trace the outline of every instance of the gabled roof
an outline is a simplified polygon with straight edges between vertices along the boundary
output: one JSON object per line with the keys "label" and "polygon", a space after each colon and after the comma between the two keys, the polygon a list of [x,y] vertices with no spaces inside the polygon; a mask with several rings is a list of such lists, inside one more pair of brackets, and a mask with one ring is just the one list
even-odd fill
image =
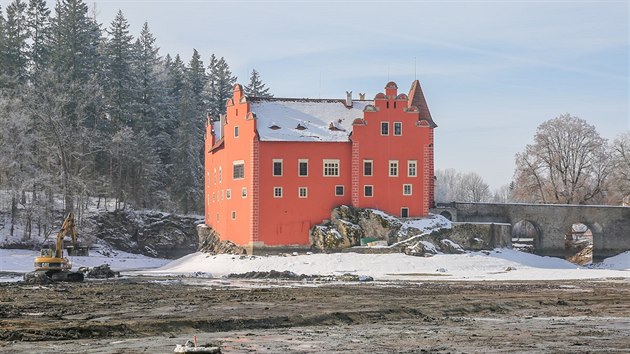
{"label": "gabled roof", "polygon": [[431,115],[422,90],[420,84],[418,80],[414,80],[411,87],[409,94],[409,107],[414,106],[418,108],[419,112],[419,120],[426,120],[430,122],[432,126],[436,126],[432,119]]}
{"label": "gabled roof", "polygon": [[363,109],[369,104],[373,104],[373,101],[365,101],[353,100],[350,108],[346,106],[345,100],[327,99],[261,98],[254,97],[250,98],[250,110],[255,114],[257,130],[261,141],[295,141],[344,142],[349,140],[349,135],[352,130],[352,123],[357,118],[363,118]]}

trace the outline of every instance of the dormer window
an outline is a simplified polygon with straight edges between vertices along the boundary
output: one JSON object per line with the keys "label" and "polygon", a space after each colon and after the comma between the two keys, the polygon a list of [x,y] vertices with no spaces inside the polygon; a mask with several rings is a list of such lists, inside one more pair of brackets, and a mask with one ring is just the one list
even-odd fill
{"label": "dormer window", "polygon": [[273,125],[269,127],[269,129],[276,130],[281,129],[281,127],[277,126],[279,125],[274,124]]}
{"label": "dormer window", "polygon": [[297,127],[295,128],[298,130],[303,130],[308,129],[303,125],[298,123]]}

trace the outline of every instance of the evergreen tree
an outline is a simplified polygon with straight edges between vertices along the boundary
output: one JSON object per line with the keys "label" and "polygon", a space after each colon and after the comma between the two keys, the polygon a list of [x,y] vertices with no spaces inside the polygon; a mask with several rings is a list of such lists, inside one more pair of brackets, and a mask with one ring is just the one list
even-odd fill
{"label": "evergreen tree", "polygon": [[232,95],[233,86],[237,79],[231,72],[227,63],[223,57],[217,60],[213,53],[209,65],[209,75],[206,87],[206,93],[208,101],[208,107],[210,113],[214,119],[218,119],[219,115],[225,113],[226,109],[226,102]]}
{"label": "evergreen tree", "polygon": [[51,21],[50,17],[51,11],[47,6],[45,0],[30,0],[28,8],[28,19],[27,21],[31,37],[31,48],[29,57],[30,61],[30,77],[36,77],[42,69],[48,66],[48,62],[50,49],[51,33]]}
{"label": "evergreen tree", "polygon": [[28,51],[29,47],[27,42],[29,38],[29,28],[27,22],[27,4],[21,0],[15,0],[6,8],[7,18],[4,27],[5,47],[3,64],[6,75],[17,84],[22,84],[26,82],[28,69]]}
{"label": "evergreen tree", "polygon": [[104,73],[105,79],[103,84],[109,115],[115,129],[125,126],[129,126],[138,130],[141,125],[137,122],[133,122],[132,115],[132,107],[134,103],[135,73],[132,69],[132,60],[133,56],[132,45],[133,38],[129,33],[129,24],[120,10],[112,22],[108,31],[110,38],[105,47],[105,68]]}
{"label": "evergreen tree", "polygon": [[266,88],[264,83],[261,81],[259,73],[253,68],[250,78],[249,84],[245,86],[244,91],[246,96],[251,97],[257,97],[270,98],[274,96],[269,93],[269,88]]}

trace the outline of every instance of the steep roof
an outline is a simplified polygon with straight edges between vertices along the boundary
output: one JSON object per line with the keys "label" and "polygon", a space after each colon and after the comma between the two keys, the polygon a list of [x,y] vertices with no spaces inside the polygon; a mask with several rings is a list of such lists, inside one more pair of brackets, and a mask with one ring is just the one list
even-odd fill
{"label": "steep roof", "polygon": [[261,141],[285,141],[342,142],[349,141],[348,137],[352,130],[352,123],[357,118],[363,118],[363,109],[369,104],[373,104],[373,101],[366,101],[352,100],[352,107],[346,107],[345,100],[323,99],[260,98],[251,98],[250,109],[256,116],[258,133]]}
{"label": "steep roof", "polygon": [[409,94],[409,106],[414,106],[418,108],[419,112],[419,119],[424,119],[430,121],[432,124],[433,122],[431,115],[422,90],[420,84],[418,80],[414,80],[411,87]]}

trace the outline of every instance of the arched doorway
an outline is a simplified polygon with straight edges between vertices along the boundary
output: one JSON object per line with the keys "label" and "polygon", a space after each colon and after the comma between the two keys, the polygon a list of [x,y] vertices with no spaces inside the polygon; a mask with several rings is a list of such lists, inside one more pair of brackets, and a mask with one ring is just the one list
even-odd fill
{"label": "arched doorway", "polygon": [[536,224],[531,221],[527,220],[521,220],[512,226],[512,245],[513,249],[519,250],[524,252],[535,253],[537,247],[540,243],[540,231]]}
{"label": "arched doorway", "polygon": [[440,215],[444,217],[450,221],[454,220],[453,219],[451,212],[447,210],[440,212]]}
{"label": "arched doorway", "polygon": [[592,263],[593,257],[593,240],[596,234],[600,233],[601,227],[597,224],[574,223],[567,227],[565,234],[565,258],[571,262],[580,265],[584,265]]}

